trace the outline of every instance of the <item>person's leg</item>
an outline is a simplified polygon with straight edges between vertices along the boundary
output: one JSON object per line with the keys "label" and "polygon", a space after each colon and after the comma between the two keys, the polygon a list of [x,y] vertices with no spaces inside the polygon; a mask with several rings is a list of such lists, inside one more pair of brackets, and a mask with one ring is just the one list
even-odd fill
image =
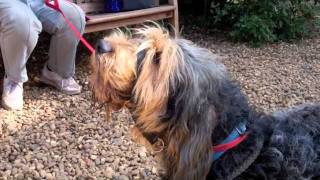
{"label": "person's leg", "polygon": [[41,23],[36,17],[31,10],[27,5],[18,0],[0,0],[0,46],[4,63],[5,71],[5,75],[3,87],[2,101],[2,105],[7,109],[21,109],[23,105],[23,82],[28,80],[26,69],[26,63],[37,42],[39,33],[41,32]]}
{"label": "person's leg", "polygon": [[42,29],[41,24],[29,7],[25,4],[18,0],[0,0],[0,43],[5,69],[6,74],[8,78],[12,81],[19,83],[20,82],[24,82],[28,80],[26,69],[26,62],[37,43],[38,36]]}
{"label": "person's leg", "polygon": [[[62,15],[58,12],[42,4],[35,4],[31,3],[31,6],[34,11],[36,15],[42,23],[44,30],[52,35],[50,46],[49,55],[49,60],[47,64],[48,68],[58,75],[63,79],[71,79],[75,72],[75,61],[76,51],[79,40],[68,26],[65,20]],[[66,16],[73,24],[79,32],[83,33],[85,26],[85,16],[82,10],[76,5],[72,3],[68,2],[64,0],[60,0],[59,3],[62,10]],[[70,94],[75,94],[80,92],[80,89],[77,90],[65,89],[59,85],[55,84],[51,81],[45,81],[49,84],[53,85],[64,92]],[[76,86],[73,87],[76,88]]]}

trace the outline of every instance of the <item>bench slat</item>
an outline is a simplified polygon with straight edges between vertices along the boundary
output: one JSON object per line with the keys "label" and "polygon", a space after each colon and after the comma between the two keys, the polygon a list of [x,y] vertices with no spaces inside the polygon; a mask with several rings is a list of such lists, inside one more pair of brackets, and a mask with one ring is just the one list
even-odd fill
{"label": "bench slat", "polygon": [[99,31],[125,26],[143,23],[149,20],[158,21],[156,20],[168,19],[171,24],[174,25],[175,30],[175,34],[179,28],[178,25],[178,7],[177,0],[168,0],[168,5],[162,5],[152,8],[130,11],[126,12],[110,13],[104,13],[104,4],[105,0],[68,0],[72,1],[82,8],[83,10],[89,18],[86,25],[85,32],[87,33]]}
{"label": "bench slat", "polygon": [[176,8],[174,6],[168,5],[163,5],[165,6],[161,6],[152,8],[144,9],[133,11],[124,12],[114,13],[103,14],[95,15],[89,15],[90,20],[86,23],[89,25],[105,22],[118,21],[118,20],[127,19],[144,16],[145,17],[149,15],[150,16],[154,14],[164,13],[169,12],[174,12],[172,11]]}
{"label": "bench slat", "polygon": [[85,32],[87,33],[101,31],[108,29],[111,29],[125,26],[139,24],[146,22],[148,20],[153,20],[153,21],[171,18],[174,16],[174,12],[172,11],[168,12],[162,12],[154,14],[155,13],[142,16],[128,18],[124,18],[111,21],[101,21],[100,23],[96,23],[88,24],[86,27]]}

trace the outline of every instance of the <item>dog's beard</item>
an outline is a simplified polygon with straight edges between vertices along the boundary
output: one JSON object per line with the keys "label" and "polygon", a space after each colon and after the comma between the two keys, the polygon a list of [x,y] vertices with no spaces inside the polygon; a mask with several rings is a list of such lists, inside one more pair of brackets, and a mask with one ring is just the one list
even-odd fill
{"label": "dog's beard", "polygon": [[92,100],[100,104],[104,104],[108,103],[103,93],[102,89],[104,89],[103,86],[103,81],[100,74],[101,74],[100,69],[101,67],[100,56],[96,54],[91,58],[93,59],[91,63],[92,71],[93,71],[90,78],[90,83],[92,91]]}
{"label": "dog's beard", "polygon": [[128,107],[130,104],[131,97],[133,86],[133,82],[125,80],[121,80],[114,72],[115,71],[114,67],[112,63],[112,56],[108,55],[99,55],[94,55],[92,64],[93,70],[91,77],[91,86],[93,94],[93,100],[102,106],[107,106],[111,110],[118,110],[124,107]]}

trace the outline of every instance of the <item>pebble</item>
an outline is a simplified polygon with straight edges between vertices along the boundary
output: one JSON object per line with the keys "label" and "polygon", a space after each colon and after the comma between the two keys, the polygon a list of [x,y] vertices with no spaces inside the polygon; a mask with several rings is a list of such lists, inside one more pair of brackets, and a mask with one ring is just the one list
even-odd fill
{"label": "pebble", "polygon": [[45,170],[40,170],[39,173],[41,177],[45,178],[47,174]]}
{"label": "pebble", "polygon": [[52,175],[54,174],[48,173],[46,175],[46,179],[50,180],[54,180],[56,178]]}
{"label": "pebble", "polygon": [[121,175],[116,179],[121,180],[130,180],[128,176],[122,175]]}
{"label": "pebble", "polygon": [[113,169],[111,167],[107,167],[104,172],[105,177],[110,178],[112,178],[114,173]]}
{"label": "pebble", "polygon": [[151,173],[152,172],[153,174],[157,174],[157,168],[156,167],[152,167]]}
{"label": "pebble", "polygon": [[91,159],[94,160],[98,159],[97,158],[97,156],[95,155],[91,155]]}
{"label": "pebble", "polygon": [[14,176],[16,180],[24,180],[25,177],[24,176],[22,173],[17,173],[19,174],[15,174]]}
{"label": "pebble", "polygon": [[146,153],[147,151],[145,147],[140,147],[138,150],[139,156],[140,158],[144,158],[148,155]]}

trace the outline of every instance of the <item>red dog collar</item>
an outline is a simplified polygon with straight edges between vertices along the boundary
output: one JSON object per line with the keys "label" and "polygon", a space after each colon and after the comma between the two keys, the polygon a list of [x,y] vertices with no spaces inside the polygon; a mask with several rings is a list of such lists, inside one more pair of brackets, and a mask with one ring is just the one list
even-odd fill
{"label": "red dog collar", "polygon": [[245,140],[247,137],[245,124],[242,123],[234,129],[231,133],[221,144],[214,146],[213,147],[213,159],[214,161],[218,159],[227,151],[235,147]]}

